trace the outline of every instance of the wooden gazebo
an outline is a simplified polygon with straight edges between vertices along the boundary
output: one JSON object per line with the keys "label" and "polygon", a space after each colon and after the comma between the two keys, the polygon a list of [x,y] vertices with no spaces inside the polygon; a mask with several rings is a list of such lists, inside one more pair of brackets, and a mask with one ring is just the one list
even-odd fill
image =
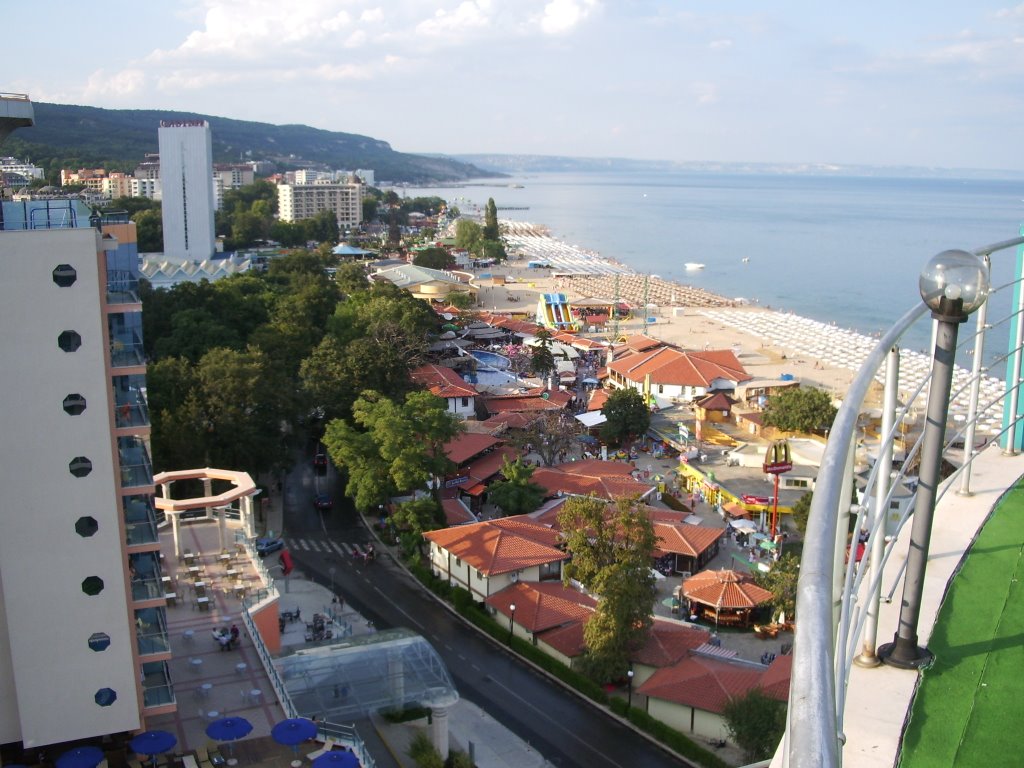
{"label": "wooden gazebo", "polygon": [[772,601],[773,596],[771,592],[756,585],[749,576],[730,569],[703,571],[685,580],[679,588],[681,600],[685,597],[690,615],[721,624],[749,627],[753,620],[753,613],[759,607]]}

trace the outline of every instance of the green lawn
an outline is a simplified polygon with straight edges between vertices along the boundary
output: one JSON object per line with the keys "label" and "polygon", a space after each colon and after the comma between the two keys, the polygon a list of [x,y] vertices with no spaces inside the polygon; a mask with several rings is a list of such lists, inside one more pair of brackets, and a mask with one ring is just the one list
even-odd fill
{"label": "green lawn", "polygon": [[1021,591],[1022,555],[1024,548],[1024,483],[1019,482],[1002,500],[978,536],[959,574],[954,578],[940,610],[939,619],[928,646],[936,657],[934,664],[923,673],[904,738],[900,768],[929,768],[933,766],[980,766],[987,768],[1024,765],[1024,696],[1021,691],[1024,674],[1024,595]]}

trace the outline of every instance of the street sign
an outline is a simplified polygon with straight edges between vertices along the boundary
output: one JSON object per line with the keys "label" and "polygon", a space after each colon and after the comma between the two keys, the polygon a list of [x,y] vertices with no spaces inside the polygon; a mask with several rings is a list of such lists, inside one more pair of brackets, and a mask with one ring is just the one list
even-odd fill
{"label": "street sign", "polygon": [[778,440],[771,443],[766,452],[763,467],[763,471],[768,474],[778,475],[792,470],[793,466],[791,459],[791,455],[790,448],[786,440]]}

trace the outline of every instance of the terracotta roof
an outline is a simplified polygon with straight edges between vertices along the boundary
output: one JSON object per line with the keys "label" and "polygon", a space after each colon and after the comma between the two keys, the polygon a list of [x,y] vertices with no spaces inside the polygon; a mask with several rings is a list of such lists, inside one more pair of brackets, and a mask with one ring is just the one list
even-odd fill
{"label": "terracotta roof", "polygon": [[[532,480],[546,489],[548,495],[555,495],[560,492],[564,494],[582,496],[591,495],[610,500],[623,497],[644,496],[654,491],[654,487],[636,480],[628,474],[604,471],[598,468],[582,472],[573,469],[573,462],[552,467],[540,467],[533,472]],[[610,464],[614,462],[604,462]]]}
{"label": "terracotta roof", "polygon": [[587,411],[600,411],[607,402],[610,393],[604,389],[595,389],[591,394],[587,406]]}
{"label": "terracotta roof", "polygon": [[685,386],[709,387],[714,380],[719,378],[737,382],[745,381],[753,378],[745,370],[731,350],[683,351],[668,346],[659,348],[614,361],[607,367],[628,380],[641,384],[649,373],[652,383]]}
{"label": "terracotta roof", "polygon": [[762,676],[760,685],[765,694],[780,701],[788,701],[793,658],[791,654],[776,656]]}
{"label": "terracotta roof", "polygon": [[713,392],[695,401],[695,406],[708,410],[729,410],[737,401],[727,395],[723,392]]}
{"label": "terracotta roof", "polygon": [[655,619],[644,644],[636,651],[630,654],[630,660],[637,663],[659,668],[673,665],[688,656],[689,652],[707,642],[711,634],[703,629],[694,628],[663,620]]}
{"label": "terracotta roof", "polygon": [[519,450],[511,446],[502,445],[490,453],[478,458],[472,462],[464,469],[472,479],[478,483],[485,483],[493,478],[501,470],[506,457],[513,462],[519,455]]}
{"label": "terracotta roof", "polygon": [[463,502],[458,499],[451,498],[441,500],[442,507],[445,514],[446,521],[449,526],[454,526],[477,522],[477,519]]}
{"label": "terracotta roof", "polygon": [[481,423],[489,427],[495,427],[502,426],[511,429],[525,429],[541,417],[541,414],[536,412],[520,412],[510,411],[493,415]]}
{"label": "terracotta roof", "polygon": [[654,521],[654,529],[657,539],[655,556],[659,557],[669,553],[695,557],[712,547],[723,534],[723,530],[719,528],[697,526],[679,522]]}
{"label": "terracotta roof", "polygon": [[448,459],[458,466],[481,453],[501,443],[499,439],[487,434],[473,433],[462,433],[446,443],[443,449]]}
{"label": "terracotta roof", "polygon": [[443,398],[466,397],[475,397],[479,395],[478,391],[468,384],[452,369],[442,366],[429,364],[418,367],[409,374],[415,383],[428,389],[431,393]]}
{"label": "terracotta roof", "polygon": [[[634,351],[644,351],[663,346],[663,342],[645,335],[639,334],[630,336],[623,342],[621,346]],[[616,351],[621,347],[617,346]]]}
{"label": "terracotta roof", "polygon": [[597,604],[596,600],[572,588],[564,586],[559,582],[541,582],[533,583],[519,582],[485,599],[485,603],[504,616],[511,617],[510,605],[514,604],[516,608],[514,622],[530,632],[541,632],[584,620],[592,614]]}
{"label": "terracotta roof", "polygon": [[423,534],[424,538],[446,550],[454,557],[460,558],[487,576],[511,572],[533,566],[565,560],[569,557],[557,547],[559,533],[535,523],[525,516],[515,516],[427,532]]}
{"label": "terracotta roof", "polygon": [[659,669],[636,690],[639,694],[719,714],[723,714],[726,703],[732,698],[745,695],[751,689],[759,685],[763,672],[754,665],[733,663],[694,656],[690,656],[675,666]]}
{"label": "terracotta roof", "polygon": [[604,460],[596,459],[585,459],[557,466],[565,471],[578,474],[631,476],[635,469],[632,465],[622,461]]}
{"label": "terracotta roof", "polygon": [[682,585],[682,590],[685,597],[708,606],[733,610],[752,608],[769,602],[773,597],[771,592],[758,586],[748,577],[735,571],[723,569],[724,570],[705,570],[685,580]]}
{"label": "terracotta roof", "polygon": [[538,634],[538,639],[569,658],[575,658],[583,655],[586,649],[584,634],[586,619],[562,627],[549,630]]}
{"label": "terracotta roof", "polygon": [[484,404],[489,414],[493,415],[506,412],[540,411],[561,409],[564,405],[542,398],[539,394],[531,396],[527,395],[488,397],[484,399]]}
{"label": "terracotta roof", "polygon": [[763,415],[759,412],[745,412],[737,414],[739,418],[755,424],[759,426],[763,426]]}

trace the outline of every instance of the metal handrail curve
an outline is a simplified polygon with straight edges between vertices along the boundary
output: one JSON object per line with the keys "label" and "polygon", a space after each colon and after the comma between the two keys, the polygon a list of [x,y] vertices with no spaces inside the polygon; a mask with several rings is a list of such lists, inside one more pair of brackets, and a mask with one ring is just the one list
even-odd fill
{"label": "metal handrail curve", "polygon": [[[905,313],[883,336],[865,360],[853,380],[832,425],[820,465],[805,533],[796,600],[796,620],[787,726],[780,753],[789,768],[828,768],[841,765],[842,722],[848,662],[852,659],[851,650],[864,626],[863,614],[854,619],[851,614],[851,593],[859,587],[864,573],[855,574],[853,559],[844,565],[845,546],[838,546],[838,530],[845,530],[852,513],[862,525],[865,507],[851,503],[853,462],[858,421],[864,401],[890,353],[910,327],[928,311],[922,302]],[[997,251],[1024,244],[1024,236],[975,249],[974,254],[985,257]],[[977,453],[969,446],[965,447],[965,469]],[[978,396],[972,380],[971,393],[973,413],[977,413]],[[884,536],[884,528],[875,521],[870,536]],[[895,439],[895,427],[882,437],[882,445]],[[976,361],[974,380],[980,375],[980,361]],[[988,328],[981,317],[979,334]],[[885,559],[891,550],[891,542],[886,544]],[[1005,287],[1017,289],[1018,280]],[[909,517],[909,509],[900,524]]]}

